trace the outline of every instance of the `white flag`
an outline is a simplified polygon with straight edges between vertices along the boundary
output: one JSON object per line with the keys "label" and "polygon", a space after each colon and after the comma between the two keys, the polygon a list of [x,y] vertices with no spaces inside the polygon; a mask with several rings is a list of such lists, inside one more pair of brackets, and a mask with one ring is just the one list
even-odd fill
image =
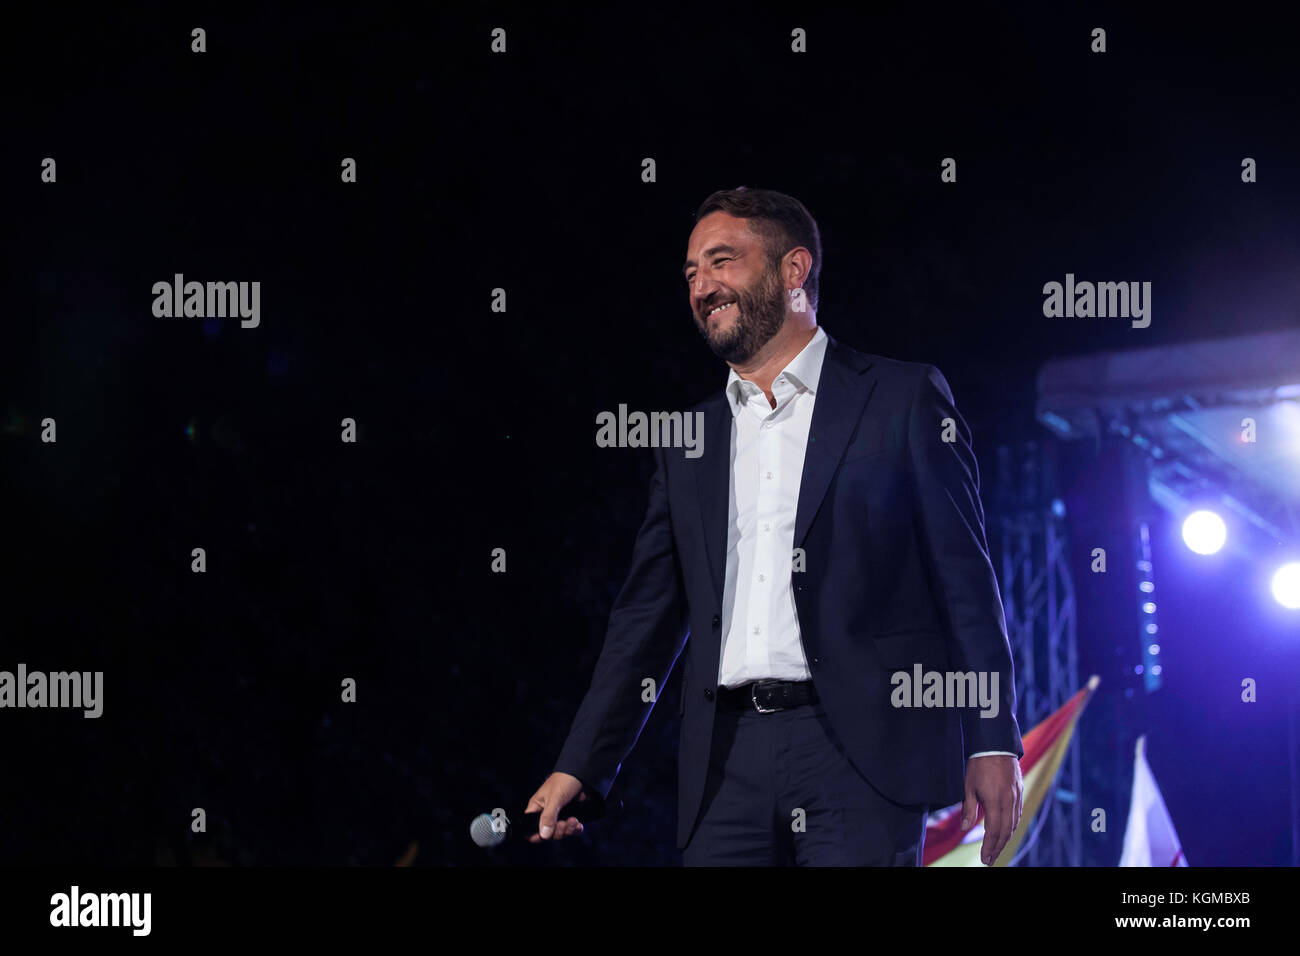
{"label": "white flag", "polygon": [[1134,777],[1130,809],[1119,867],[1159,867],[1188,866],[1172,821],[1145,755],[1145,735],[1137,740]]}

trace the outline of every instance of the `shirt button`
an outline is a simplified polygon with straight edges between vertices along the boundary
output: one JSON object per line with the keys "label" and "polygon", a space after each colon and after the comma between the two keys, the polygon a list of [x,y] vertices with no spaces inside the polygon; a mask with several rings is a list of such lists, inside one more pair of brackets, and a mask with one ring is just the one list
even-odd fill
{"label": "shirt button", "polygon": [[761,633],[761,627],[757,626],[755,626],[753,632],[756,636],[757,635]]}
{"label": "shirt button", "polygon": [[763,582],[766,580],[765,575],[761,574],[758,575],[758,580],[759,582]]}
{"label": "shirt button", "polygon": [[773,475],[770,471],[766,473],[765,478],[769,480],[773,479]]}

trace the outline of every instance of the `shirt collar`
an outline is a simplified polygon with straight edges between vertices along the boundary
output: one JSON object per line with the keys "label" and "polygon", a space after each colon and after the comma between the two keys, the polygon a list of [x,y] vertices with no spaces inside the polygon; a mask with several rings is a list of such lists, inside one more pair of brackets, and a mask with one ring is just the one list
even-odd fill
{"label": "shirt collar", "polygon": [[[802,387],[815,394],[818,386],[827,344],[827,335],[819,325],[813,337],[805,346],[787,365],[777,377],[783,375],[797,387]],[[725,391],[733,416],[737,415],[747,400],[745,382],[733,368],[729,372]]]}

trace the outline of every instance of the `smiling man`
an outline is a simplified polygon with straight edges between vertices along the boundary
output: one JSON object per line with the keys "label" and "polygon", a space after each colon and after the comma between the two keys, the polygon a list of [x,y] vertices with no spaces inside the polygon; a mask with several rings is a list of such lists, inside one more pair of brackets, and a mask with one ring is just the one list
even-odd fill
{"label": "smiling man", "polygon": [[[647,511],[590,686],[552,773],[530,800],[526,811],[541,811],[538,841],[581,833],[579,819],[560,815],[572,802],[605,798],[654,705],[641,700],[645,677],[661,685],[682,658],[677,844],[687,865],[920,865],[927,810],[960,802],[967,827],[981,804],[986,814],[982,859],[991,865],[1019,823],[1023,795],[1012,663],[998,587],[989,558],[970,434],[937,367],[856,352],[825,333],[816,323],[822,253],[818,225],[800,202],[779,192],[741,188],[711,195],[697,211],[683,270],[693,320],[712,351],[730,367],[724,390],[694,408],[704,413],[704,453],[693,460],[657,448]],[[1001,704],[982,715],[977,702],[902,708],[891,703],[893,672],[921,670],[994,676]]]}

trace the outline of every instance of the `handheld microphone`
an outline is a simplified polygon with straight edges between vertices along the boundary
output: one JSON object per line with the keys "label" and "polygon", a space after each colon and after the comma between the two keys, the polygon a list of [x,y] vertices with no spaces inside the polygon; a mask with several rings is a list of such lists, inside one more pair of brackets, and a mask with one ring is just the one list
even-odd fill
{"label": "handheld microphone", "polygon": [[[495,847],[509,840],[522,841],[539,832],[539,823],[542,811],[535,811],[519,815],[514,821],[500,807],[490,813],[479,814],[472,822],[470,828],[471,838],[476,845],[483,848]],[[565,820],[573,817],[585,824],[622,811],[623,805],[621,800],[605,801],[598,799],[580,802],[574,799],[560,811],[558,819]]]}

